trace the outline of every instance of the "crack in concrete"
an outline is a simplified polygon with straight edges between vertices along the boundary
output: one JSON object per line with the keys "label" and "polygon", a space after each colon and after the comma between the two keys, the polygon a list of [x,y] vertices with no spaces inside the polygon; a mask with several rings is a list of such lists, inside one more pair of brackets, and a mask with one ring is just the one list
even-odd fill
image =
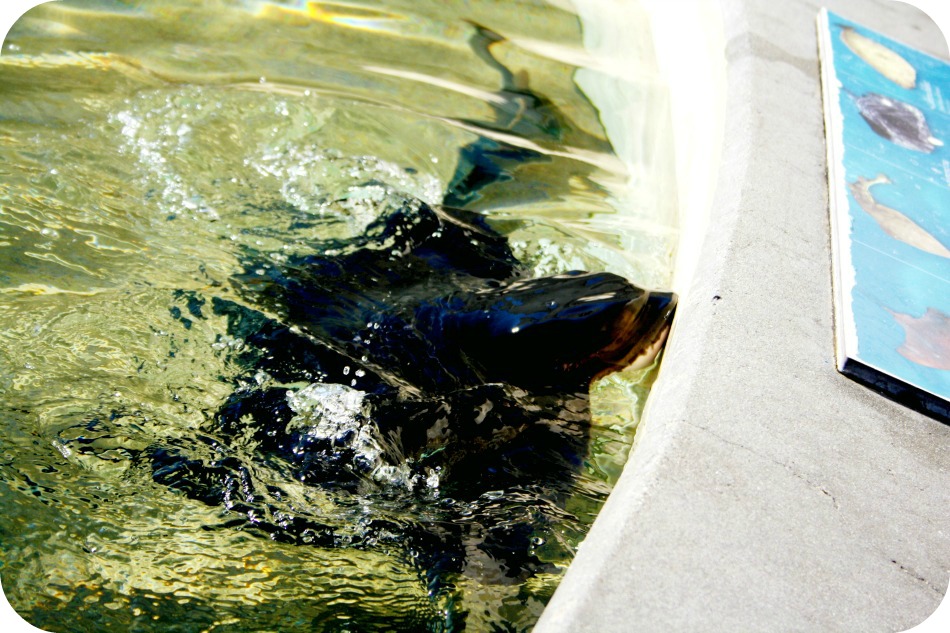
{"label": "crack in concrete", "polygon": [[911,568],[905,566],[894,559],[890,559],[890,562],[898,567],[903,572],[915,580],[921,582],[929,589],[938,595],[943,596],[945,592],[932,583],[926,578]]}
{"label": "crack in concrete", "polygon": [[792,465],[782,462],[768,455],[762,453],[750,447],[735,441],[726,438],[706,427],[693,423],[687,421],[686,423],[690,426],[705,432],[726,444],[740,448],[749,452],[757,457],[768,461],[783,468],[796,478],[804,482],[810,487],[816,489],[828,497],[836,510],[840,509],[840,505],[834,495],[823,486],[811,480],[807,476],[793,468]]}

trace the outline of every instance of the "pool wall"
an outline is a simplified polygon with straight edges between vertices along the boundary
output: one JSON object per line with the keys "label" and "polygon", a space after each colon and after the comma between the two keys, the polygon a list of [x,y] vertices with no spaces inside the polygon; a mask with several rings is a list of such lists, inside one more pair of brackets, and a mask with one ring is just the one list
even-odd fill
{"label": "pool wall", "polygon": [[815,20],[821,6],[945,59],[948,45],[931,18],[907,4],[884,0],[720,0],[726,64],[726,101],[721,159],[710,215],[694,220],[709,226],[683,289],[674,330],[631,456],[622,476],[535,630],[539,633],[590,631],[902,631],[921,623],[934,612],[948,588],[950,560],[950,426],[908,410],[838,374],[835,363],[826,164]]}

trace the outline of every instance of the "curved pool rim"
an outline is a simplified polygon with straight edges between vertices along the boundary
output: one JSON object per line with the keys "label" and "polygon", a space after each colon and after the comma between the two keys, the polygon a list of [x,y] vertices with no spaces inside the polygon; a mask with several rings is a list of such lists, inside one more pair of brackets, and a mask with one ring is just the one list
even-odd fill
{"label": "curved pool rim", "polygon": [[[682,215],[684,229],[703,226],[700,251],[691,268],[678,270],[680,304],[668,346],[625,470],[537,625],[537,633],[568,631],[906,630],[932,615],[947,591],[950,562],[950,477],[944,457],[950,444],[950,428],[860,387],[835,371],[826,166],[815,23],[820,5],[804,0],[721,0],[718,4],[723,27],[727,93],[721,159],[709,214]],[[947,41],[930,17],[910,5],[890,0],[827,0],[827,8],[939,57],[947,58]]]}

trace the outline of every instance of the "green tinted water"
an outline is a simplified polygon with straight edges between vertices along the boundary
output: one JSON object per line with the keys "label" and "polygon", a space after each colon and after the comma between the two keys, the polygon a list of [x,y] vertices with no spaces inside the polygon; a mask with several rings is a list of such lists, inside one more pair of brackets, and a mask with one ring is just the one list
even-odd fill
{"label": "green tinted water", "polygon": [[[188,297],[233,299],[228,278],[239,271],[240,246],[248,244],[277,258],[306,250],[315,238],[355,235],[386,206],[385,185],[438,204],[458,171],[460,149],[484,137],[535,153],[538,159],[510,166],[510,179],[487,185],[467,206],[484,211],[539,275],[571,269],[611,269],[646,287],[668,285],[675,232],[659,208],[623,206],[634,183],[606,139],[597,110],[574,83],[578,62],[597,66],[583,50],[580,21],[568,8],[537,1],[330,3],[166,0],[159,2],[62,2],[39,7],[18,21],[0,55],[0,426],[0,576],[10,603],[33,624],[51,631],[149,630],[180,631],[445,630],[525,630],[533,625],[561,574],[547,573],[514,585],[473,568],[457,580],[455,593],[431,595],[411,561],[384,550],[327,549],[280,544],[224,526],[220,508],[207,507],[155,484],[136,453],[150,444],[193,436],[232,391],[241,341],[227,338],[224,319],[195,309]],[[611,375],[592,389],[594,420],[590,454],[567,502],[538,505],[537,555],[563,572],[621,469],[653,371]],[[297,489],[296,502],[328,516],[349,517],[332,496]],[[510,490],[496,501],[502,512],[527,512]],[[424,517],[427,507],[422,503],[399,511]]]}

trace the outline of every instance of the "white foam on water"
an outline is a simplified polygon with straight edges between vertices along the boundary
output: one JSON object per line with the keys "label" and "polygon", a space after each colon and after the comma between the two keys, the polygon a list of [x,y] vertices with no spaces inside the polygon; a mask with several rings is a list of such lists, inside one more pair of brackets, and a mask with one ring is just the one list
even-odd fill
{"label": "white foam on water", "polygon": [[403,458],[392,463],[386,459],[387,453],[378,428],[372,421],[365,399],[367,393],[341,384],[314,383],[297,391],[287,391],[287,403],[296,414],[287,425],[287,432],[300,431],[310,438],[329,442],[335,446],[353,451],[352,465],[356,471],[368,473],[370,478],[377,483],[410,490],[427,489],[432,493],[438,489],[440,481],[438,471],[429,469],[423,474],[413,472],[411,460]]}

